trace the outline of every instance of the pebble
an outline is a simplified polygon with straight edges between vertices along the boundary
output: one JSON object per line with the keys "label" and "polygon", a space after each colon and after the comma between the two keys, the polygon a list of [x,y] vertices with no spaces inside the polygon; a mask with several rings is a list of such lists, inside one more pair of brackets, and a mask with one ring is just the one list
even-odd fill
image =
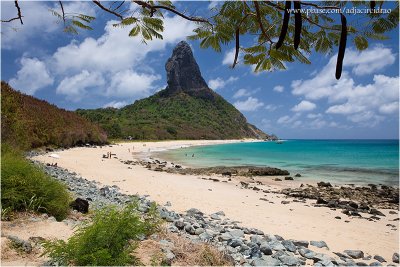
{"label": "pebble", "polygon": [[394,253],[392,257],[392,261],[395,263],[399,263],[399,253]]}

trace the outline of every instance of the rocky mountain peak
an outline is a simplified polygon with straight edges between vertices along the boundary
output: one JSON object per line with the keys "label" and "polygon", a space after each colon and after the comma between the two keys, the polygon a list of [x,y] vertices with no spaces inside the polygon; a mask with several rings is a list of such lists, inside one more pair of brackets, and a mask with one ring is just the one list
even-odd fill
{"label": "rocky mountain peak", "polygon": [[206,83],[202,76],[198,65],[194,57],[191,49],[188,43],[184,41],[180,41],[174,49],[172,55],[168,60],[165,66],[167,73],[167,84],[168,82],[167,91],[169,94],[183,91],[187,92],[192,91],[192,92],[200,89],[208,88]]}

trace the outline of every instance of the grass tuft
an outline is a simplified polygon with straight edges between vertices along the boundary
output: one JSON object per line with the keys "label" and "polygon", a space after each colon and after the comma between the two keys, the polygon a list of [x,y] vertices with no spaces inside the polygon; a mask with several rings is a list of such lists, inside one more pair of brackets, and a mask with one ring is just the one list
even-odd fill
{"label": "grass tuft", "polygon": [[121,209],[111,206],[95,211],[92,222],[81,226],[67,242],[62,240],[52,241],[44,243],[45,253],[53,260],[62,265],[73,265],[84,266],[88,265],[107,266],[138,265],[142,264],[134,254],[134,252],[141,237],[147,236],[157,231],[160,224],[160,221],[155,204],[150,210],[145,217],[140,216],[137,210],[137,204],[136,202]]}
{"label": "grass tuft", "polygon": [[9,145],[2,144],[1,167],[1,199],[2,219],[9,218],[12,211],[28,211],[43,212],[53,216],[58,220],[62,220],[68,215],[69,209],[70,196],[65,186],[44,173],[41,169],[31,163],[22,156],[22,154],[12,149]]}

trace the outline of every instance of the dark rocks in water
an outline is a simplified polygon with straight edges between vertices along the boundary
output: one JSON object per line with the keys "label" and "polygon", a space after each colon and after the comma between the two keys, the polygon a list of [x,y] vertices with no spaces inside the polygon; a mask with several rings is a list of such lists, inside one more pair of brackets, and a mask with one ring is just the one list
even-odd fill
{"label": "dark rocks in water", "polygon": [[377,255],[376,254],[373,258],[378,261],[382,263],[382,262],[386,262],[386,260],[381,256]]}
{"label": "dark rocks in water", "polygon": [[317,183],[318,187],[332,187],[332,185],[328,182],[324,182],[322,181]]}
{"label": "dark rocks in water", "polygon": [[399,263],[399,253],[394,253],[392,257],[392,261],[395,263]]}
{"label": "dark rocks in water", "polygon": [[359,259],[364,257],[364,255],[363,251],[359,250],[345,250],[344,253],[345,253],[351,257],[351,258],[355,259]]}
{"label": "dark rocks in water", "polygon": [[256,176],[282,176],[290,174],[288,171],[276,168],[269,167],[265,167],[233,166],[231,167],[219,166],[216,167],[202,168],[182,168],[178,169],[174,168],[169,168],[165,171],[169,172],[182,174],[203,175],[221,174],[222,175],[228,173],[232,175],[249,177]]}
{"label": "dark rocks in water", "polygon": [[290,177],[286,177],[283,179],[288,180],[294,180],[294,178],[289,176]]}
{"label": "dark rocks in water", "polygon": [[82,213],[88,213],[89,207],[89,202],[87,200],[80,198],[78,198],[76,199],[70,203],[70,207],[75,210]]}
{"label": "dark rocks in water", "polygon": [[294,175],[296,176],[294,177],[300,177],[302,176],[298,173]]}

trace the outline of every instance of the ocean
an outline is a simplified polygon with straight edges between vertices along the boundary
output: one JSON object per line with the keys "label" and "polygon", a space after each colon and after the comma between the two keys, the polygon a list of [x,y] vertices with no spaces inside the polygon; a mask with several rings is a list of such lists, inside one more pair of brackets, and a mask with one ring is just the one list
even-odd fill
{"label": "ocean", "polygon": [[328,181],[339,184],[370,184],[399,185],[399,140],[285,140],[280,144],[273,142],[246,142],[217,145],[192,147],[170,150],[158,153],[158,157],[167,159],[177,164],[194,167],[233,166],[246,165],[275,167],[288,170],[292,176],[298,173],[302,175],[298,180]]}

